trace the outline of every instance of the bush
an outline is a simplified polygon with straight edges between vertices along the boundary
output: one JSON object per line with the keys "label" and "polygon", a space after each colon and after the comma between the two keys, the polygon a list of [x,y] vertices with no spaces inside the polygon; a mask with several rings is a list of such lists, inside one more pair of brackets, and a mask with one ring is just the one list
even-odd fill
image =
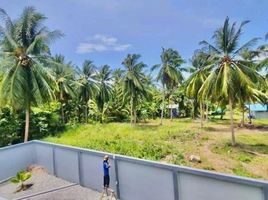
{"label": "bush", "polygon": [[45,105],[41,107],[35,108],[32,109],[31,117],[30,134],[30,139],[39,139],[49,135],[55,135],[56,133],[64,130],[64,125],[61,121],[60,115],[57,113],[59,113],[60,105],[57,103],[50,103],[52,104]]}
{"label": "bush", "polygon": [[20,124],[16,115],[12,113],[11,109],[7,107],[0,109],[0,147],[8,145],[19,141],[21,136],[20,136],[19,132],[20,128]]}
{"label": "bush", "polygon": [[[29,135],[30,140],[35,139],[39,139],[49,135],[53,135],[58,132],[63,131],[65,126],[61,122],[59,114],[59,105],[55,103],[50,103],[52,104],[47,105],[37,108],[33,108],[30,114],[30,126]],[[12,109],[8,107],[3,107],[5,108],[0,109],[0,147],[4,146],[18,143],[23,141],[24,134],[25,120],[25,111],[12,111]]]}

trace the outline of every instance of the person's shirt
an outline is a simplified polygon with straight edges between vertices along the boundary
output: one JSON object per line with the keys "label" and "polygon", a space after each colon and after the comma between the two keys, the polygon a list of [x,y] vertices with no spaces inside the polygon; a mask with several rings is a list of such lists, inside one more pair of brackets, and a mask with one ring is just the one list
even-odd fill
{"label": "person's shirt", "polygon": [[103,161],[103,168],[104,176],[109,176],[109,169],[110,165],[109,165],[108,161]]}

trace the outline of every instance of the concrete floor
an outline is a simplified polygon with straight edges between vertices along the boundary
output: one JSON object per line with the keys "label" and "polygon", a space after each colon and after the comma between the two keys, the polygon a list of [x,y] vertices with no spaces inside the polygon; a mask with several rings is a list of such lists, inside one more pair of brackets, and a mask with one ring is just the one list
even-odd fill
{"label": "concrete floor", "polygon": [[[49,200],[96,200],[100,198],[100,193],[96,191],[86,188],[80,186],[50,175],[46,173],[42,172],[33,172],[31,178],[25,183],[33,183],[34,185],[26,191],[16,192],[17,187],[14,183],[7,182],[0,184],[0,197],[9,200]],[[49,191],[53,189],[55,191]]]}

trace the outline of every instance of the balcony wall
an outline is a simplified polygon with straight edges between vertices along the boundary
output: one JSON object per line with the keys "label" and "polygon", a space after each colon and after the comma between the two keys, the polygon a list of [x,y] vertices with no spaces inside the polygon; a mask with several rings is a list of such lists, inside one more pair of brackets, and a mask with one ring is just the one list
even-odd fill
{"label": "balcony wall", "polygon": [[98,191],[102,191],[102,160],[103,156],[108,154],[110,156],[111,170],[111,186],[122,200],[213,200],[268,200],[268,182],[216,173],[173,165],[163,164],[156,162],[133,158],[96,151],[37,141],[32,141],[25,144],[16,145],[0,149],[0,181],[16,174],[17,171],[25,169],[30,164],[36,164],[44,166],[50,173],[58,177]]}

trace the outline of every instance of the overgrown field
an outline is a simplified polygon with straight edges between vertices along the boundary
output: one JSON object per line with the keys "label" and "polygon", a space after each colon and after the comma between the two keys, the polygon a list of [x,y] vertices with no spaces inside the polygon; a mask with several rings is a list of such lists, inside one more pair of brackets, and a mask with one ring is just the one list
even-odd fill
{"label": "overgrown field", "polygon": [[[46,141],[87,148],[131,156],[188,166],[225,173],[263,179],[268,179],[268,120],[254,120],[255,127],[250,129],[248,128],[236,128],[236,136],[238,144],[235,148],[230,145],[230,133],[228,124],[228,120],[212,120],[206,123],[204,128],[201,132],[199,120],[194,121],[190,119],[177,119],[172,121],[166,119],[161,127],[158,120],[150,121],[148,123],[140,124],[135,126],[125,123],[94,124],[71,127],[57,137],[48,137],[44,139]],[[196,155],[201,157],[201,163],[193,163],[189,161],[189,155]]]}

